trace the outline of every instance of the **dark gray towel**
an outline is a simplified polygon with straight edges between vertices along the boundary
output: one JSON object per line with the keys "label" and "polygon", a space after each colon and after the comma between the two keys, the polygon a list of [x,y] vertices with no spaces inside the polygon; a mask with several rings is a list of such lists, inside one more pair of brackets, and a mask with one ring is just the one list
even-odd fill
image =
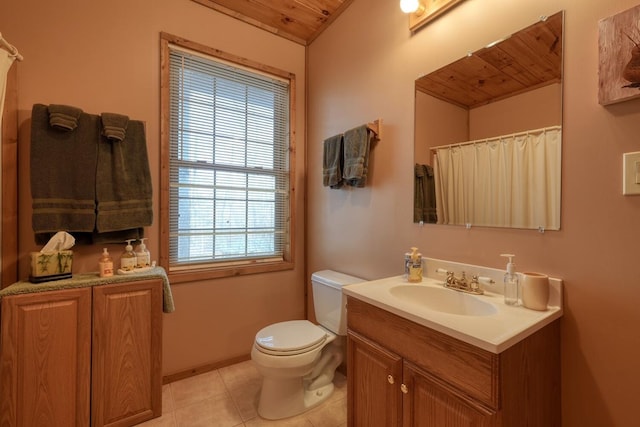
{"label": "dark gray towel", "polygon": [[75,130],[77,127],[79,118],[82,113],[81,109],[75,107],[63,105],[52,104],[48,107],[49,115],[49,125],[60,130],[71,131]]}
{"label": "dark gray towel", "polygon": [[323,186],[328,186],[331,188],[340,188],[343,183],[342,176],[343,154],[343,136],[341,134],[330,137],[324,141],[323,152]]}
{"label": "dark gray towel", "polygon": [[113,142],[101,135],[98,145],[98,160],[96,172],[96,192],[97,208],[96,231],[102,233],[133,229],[151,225],[153,220],[152,205],[152,189],[144,126],[143,122],[135,120],[129,120],[125,138],[120,142]]}
{"label": "dark gray towel", "polygon": [[100,233],[94,232],[91,237],[90,242],[93,244],[109,244],[107,243],[116,244],[122,243],[128,240],[139,240],[144,237],[144,227],[134,228],[129,229],[110,232]]}
{"label": "dark gray towel", "polygon": [[414,185],[414,223],[422,222],[431,223],[437,223],[437,215],[435,189],[435,180],[433,168],[428,165],[415,164],[414,172],[415,176]]}
{"label": "dark gray towel", "polygon": [[33,212],[32,225],[35,233],[51,233],[63,230],[70,232],[92,232],[95,225],[95,175],[97,155],[98,116],[80,113],[77,128],[74,132],[61,132],[51,127],[48,107],[41,104],[34,104],[32,110],[30,159],[31,188]]}
{"label": "dark gray towel", "polygon": [[110,140],[119,141],[124,140],[126,133],[127,126],[129,121],[129,116],[113,113],[102,113],[101,117],[102,129],[102,134]]}
{"label": "dark gray towel", "polygon": [[371,143],[371,139],[375,137],[374,133],[368,129],[367,125],[363,125],[347,131],[344,135],[344,166],[343,177],[347,185],[355,187],[365,187],[368,171],[369,153]]}

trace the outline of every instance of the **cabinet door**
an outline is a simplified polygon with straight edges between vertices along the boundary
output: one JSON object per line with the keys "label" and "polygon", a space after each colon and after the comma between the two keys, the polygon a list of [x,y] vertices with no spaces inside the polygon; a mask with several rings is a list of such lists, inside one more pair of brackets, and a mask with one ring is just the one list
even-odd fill
{"label": "cabinet door", "polygon": [[93,288],[93,304],[92,395],[92,426],[130,426],[161,415],[161,355],[162,325],[162,284],[160,280],[147,280],[136,282],[99,286]]}
{"label": "cabinet door", "polygon": [[89,421],[91,329],[91,293],[89,288],[82,288],[3,297],[1,305],[0,425],[16,427],[51,426],[87,426]]}
{"label": "cabinet door", "polygon": [[353,427],[365,426],[370,427],[399,427],[401,423],[402,394],[400,388],[402,381],[402,361],[399,356],[386,350],[378,345],[355,333],[348,332],[348,359],[347,363],[348,375],[348,426]]}
{"label": "cabinet door", "polygon": [[436,378],[411,363],[404,361],[403,378],[407,392],[404,396],[403,403],[403,427],[489,427],[495,425],[495,412]]}

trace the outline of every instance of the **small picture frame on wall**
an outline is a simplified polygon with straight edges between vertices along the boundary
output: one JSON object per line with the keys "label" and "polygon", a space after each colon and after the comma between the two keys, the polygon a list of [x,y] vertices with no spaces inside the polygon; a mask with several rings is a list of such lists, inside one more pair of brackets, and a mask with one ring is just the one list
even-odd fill
{"label": "small picture frame on wall", "polygon": [[640,5],[599,21],[599,104],[608,105],[633,99],[640,98]]}

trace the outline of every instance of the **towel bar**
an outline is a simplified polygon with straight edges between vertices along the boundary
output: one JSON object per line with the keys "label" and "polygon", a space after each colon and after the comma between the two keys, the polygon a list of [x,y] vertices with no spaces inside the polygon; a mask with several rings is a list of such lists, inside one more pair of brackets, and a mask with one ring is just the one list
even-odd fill
{"label": "towel bar", "polygon": [[377,139],[380,140],[381,138],[382,123],[382,119],[376,119],[375,121],[368,123],[367,124],[368,129],[369,129],[376,134]]}

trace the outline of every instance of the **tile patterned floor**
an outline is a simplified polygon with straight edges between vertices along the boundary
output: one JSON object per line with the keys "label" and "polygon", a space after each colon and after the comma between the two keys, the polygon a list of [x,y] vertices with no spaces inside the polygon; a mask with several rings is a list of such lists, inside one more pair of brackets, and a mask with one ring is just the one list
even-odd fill
{"label": "tile patterned floor", "polygon": [[326,402],[300,415],[283,420],[271,421],[260,418],[256,409],[262,379],[251,361],[247,361],[171,383],[163,386],[163,416],[138,425],[144,427],[256,427],[267,426],[290,427],[346,427],[347,423],[346,404],[347,394],[346,378],[338,372],[334,378],[335,390]]}

